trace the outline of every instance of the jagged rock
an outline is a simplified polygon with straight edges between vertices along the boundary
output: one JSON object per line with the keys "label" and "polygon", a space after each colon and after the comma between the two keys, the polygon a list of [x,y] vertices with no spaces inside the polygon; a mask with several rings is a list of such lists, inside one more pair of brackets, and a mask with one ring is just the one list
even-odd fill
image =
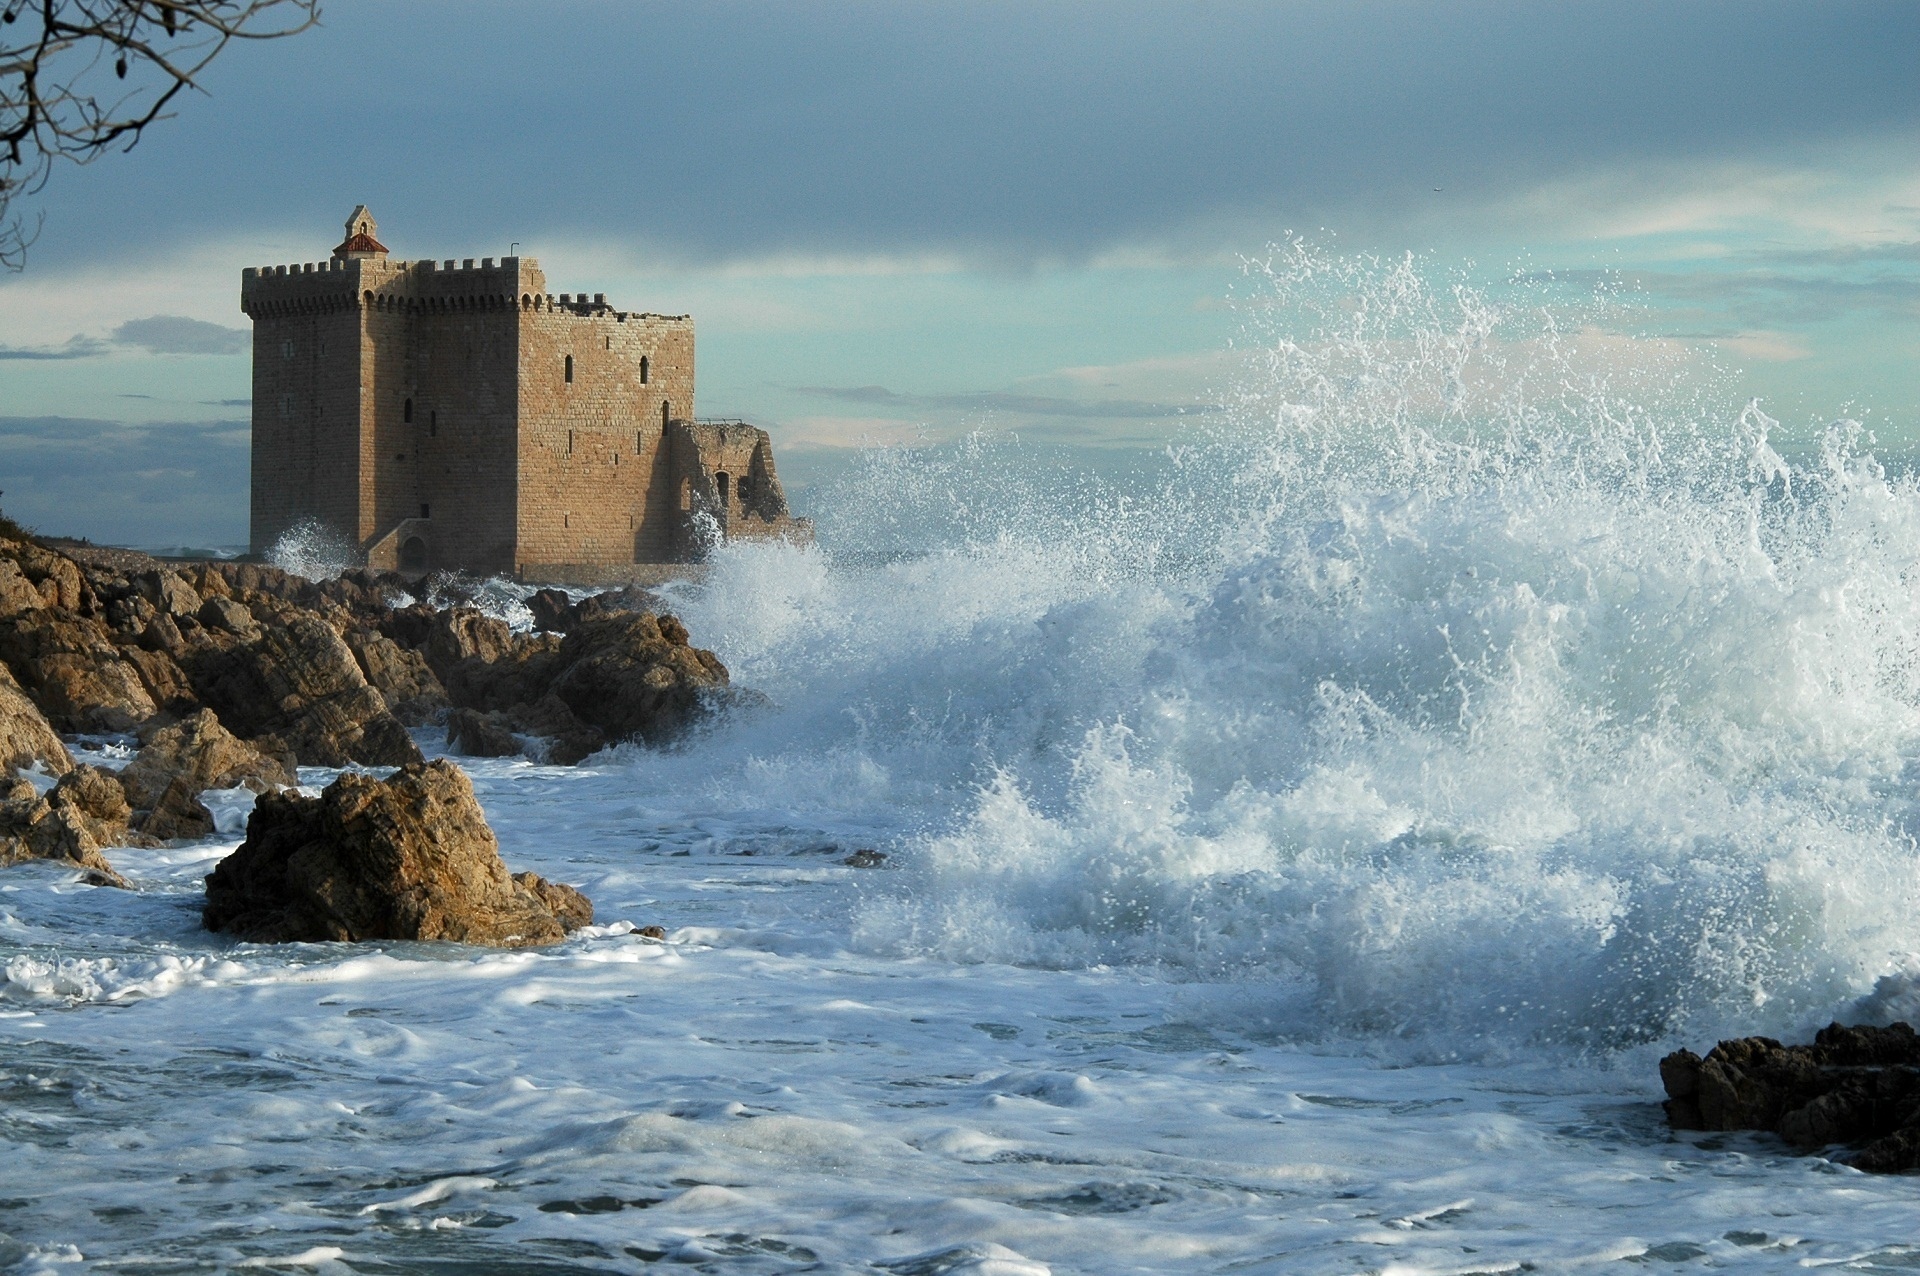
{"label": "jagged rock", "polygon": [[179,653],[186,649],[186,640],[179,623],[172,615],[163,612],[156,615],[139,635],[140,646],[150,652]]}
{"label": "jagged rock", "polygon": [[537,590],[525,600],[536,629],[545,632],[565,632],[570,626],[574,618],[574,604],[570,595],[563,590],[549,587]]}
{"label": "jagged rock", "polygon": [[[152,650],[141,647],[122,647],[120,653],[124,661],[135,670],[147,692],[162,714],[178,715],[192,712],[198,705],[198,699],[189,679],[174,657],[164,650]],[[157,619],[148,632],[172,622],[164,616]],[[177,650],[183,656],[187,649],[184,644]]]}
{"label": "jagged rock", "polygon": [[132,811],[118,777],[113,773],[91,765],[77,765],[61,778],[47,797],[50,807],[72,811],[94,842],[101,846],[129,845],[134,837],[130,828]]}
{"label": "jagged rock", "polygon": [[516,635],[506,623],[471,608],[454,608],[436,614],[428,625],[422,645],[426,658],[454,706],[485,711],[505,710],[516,704],[531,703],[545,695],[558,668],[561,639],[556,634]]}
{"label": "jagged rock", "polygon": [[516,756],[522,752],[522,746],[507,715],[501,711],[483,712],[471,709],[454,709],[447,714],[448,749],[468,757],[503,757]]}
{"label": "jagged rock", "polygon": [[359,774],[344,774],[315,799],[290,792],[263,796],[249,819],[247,839],[208,876],[204,924],[256,942],[389,939],[438,940],[515,947],[552,943],[591,919],[591,906],[579,892],[529,874],[509,875],[467,777],[449,761],[407,765],[388,782]]}
{"label": "jagged rock", "polygon": [[161,614],[150,600],[135,593],[111,597],[106,601],[105,616],[107,625],[115,632],[130,638],[137,638],[144,634],[154,620]]}
{"label": "jagged rock", "polygon": [[635,584],[589,596],[574,605],[574,623],[617,614],[649,612],[658,615],[666,611],[663,600],[651,591]]}
{"label": "jagged rock", "polygon": [[0,865],[10,865],[33,859],[60,861],[82,872],[86,880],[96,885],[128,886],[124,878],[108,863],[86,825],[85,818],[73,805],[54,806],[40,796],[29,782],[18,778],[0,780]]}
{"label": "jagged rock", "polygon": [[186,839],[209,836],[215,829],[214,818],[198,798],[207,789],[245,787],[259,794],[298,783],[290,761],[270,754],[228,732],[212,711],[202,709],[178,723],[152,732],[132,762],[118,774],[118,782],[136,813],[135,822],[142,834],[161,839]]}
{"label": "jagged rock", "polygon": [[268,625],[255,642],[229,647],[208,646],[190,654],[185,666],[201,698],[235,734],[250,737],[273,734],[286,741],[302,764],[340,766],[355,762],[370,765],[399,765],[420,760],[419,751],[378,690],[370,685],[348,646],[333,627],[315,615],[290,611],[284,624]]}
{"label": "jagged rock", "polygon": [[[453,710],[447,717],[449,747],[462,755],[477,757],[500,757],[524,754],[554,765],[573,765],[608,745],[604,733],[582,721],[557,697],[550,695],[532,704],[517,704],[504,711]],[[538,742],[530,749],[526,746],[529,738]]]}
{"label": "jagged rock", "polygon": [[91,611],[92,598],[77,566],[72,560],[41,545],[16,541],[0,542],[0,556],[14,561],[20,571],[39,593],[44,606],[78,613]]}
{"label": "jagged rock", "polygon": [[1703,1058],[1683,1049],[1664,1057],[1660,1065],[1669,1123],[1678,1130],[1768,1130],[1805,1149],[1847,1143],[1857,1150],[1845,1160],[1858,1168],[1875,1172],[1898,1172],[1920,1168],[1920,1039],[1908,1024],[1846,1027],[1835,1023],[1817,1033],[1813,1045],[1785,1046],[1771,1038],[1755,1037],[1722,1041]]}
{"label": "jagged rock", "polygon": [[138,574],[133,581],[140,594],[160,612],[175,617],[192,617],[201,609],[202,601],[196,591],[180,576],[172,570],[159,568]]}
{"label": "jagged rock", "polygon": [[506,715],[519,733],[541,739],[544,745],[540,760],[556,765],[573,765],[606,747],[609,742],[605,733],[580,719],[567,704],[555,695],[550,694],[537,701],[510,707]]}
{"label": "jagged rock", "polygon": [[70,732],[124,732],[154,716],[158,708],[137,670],[113,642],[110,632],[100,620],[52,607],[0,619],[0,661],[4,661],[55,729]]}
{"label": "jagged rock", "polygon": [[71,770],[74,763],[69,751],[39,710],[26,695],[5,665],[0,663],[0,775],[40,762],[51,774],[61,775]]}
{"label": "jagged rock", "polygon": [[568,634],[558,654],[563,669],[550,688],[582,721],[600,729],[611,739],[637,738],[654,744],[670,739],[693,723],[705,710],[707,696],[728,686],[728,671],[712,652],[690,646],[686,629],[675,617],[631,612],[584,621]]}
{"label": "jagged rock", "polygon": [[7,616],[23,611],[42,609],[46,604],[40,592],[25,575],[14,561],[8,558],[0,558],[0,616]]}
{"label": "jagged rock", "polygon": [[259,627],[251,611],[228,595],[214,595],[205,599],[198,613],[199,621],[208,628],[231,634],[248,641],[258,637]]}
{"label": "jagged rock", "polygon": [[359,627],[348,631],[344,638],[369,683],[380,691],[399,720],[409,725],[423,725],[436,721],[445,714],[449,703],[445,689],[421,653],[401,646],[379,630],[368,627]]}

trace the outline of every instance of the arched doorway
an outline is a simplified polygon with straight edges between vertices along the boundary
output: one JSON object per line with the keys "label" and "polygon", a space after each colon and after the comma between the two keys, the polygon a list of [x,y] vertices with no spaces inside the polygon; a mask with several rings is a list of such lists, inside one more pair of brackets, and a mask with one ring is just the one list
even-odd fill
{"label": "arched doorway", "polygon": [[403,571],[424,571],[427,566],[428,551],[425,540],[417,535],[404,540],[399,553],[399,568]]}

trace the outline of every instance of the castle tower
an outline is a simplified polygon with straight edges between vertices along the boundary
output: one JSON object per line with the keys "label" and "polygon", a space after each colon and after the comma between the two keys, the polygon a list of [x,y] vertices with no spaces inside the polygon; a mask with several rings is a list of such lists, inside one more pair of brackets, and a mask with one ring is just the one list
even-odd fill
{"label": "castle tower", "polygon": [[261,554],[289,529],[311,520],[347,537],[370,566],[416,570],[444,567],[558,580],[639,578],[636,566],[684,560],[706,544],[701,528],[727,536],[806,535],[806,527],[789,518],[765,433],[745,424],[694,424],[692,319],[614,310],[602,294],[552,296],[532,259],[399,260],[391,257],[363,204],[346,220],[346,236],[326,262],[243,270],[242,309],[255,321],[251,549]]}

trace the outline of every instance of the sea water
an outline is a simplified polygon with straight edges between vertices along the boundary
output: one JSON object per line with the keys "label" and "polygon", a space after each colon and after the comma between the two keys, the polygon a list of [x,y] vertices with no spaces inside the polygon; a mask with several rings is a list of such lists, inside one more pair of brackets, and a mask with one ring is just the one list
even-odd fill
{"label": "sea water", "polygon": [[[1653,1064],[1667,1048],[1920,1013],[1913,759],[1920,754],[1920,485],[1887,472],[1860,427],[1840,421],[1794,462],[1734,379],[1668,343],[1621,337],[1608,297],[1569,306],[1533,281],[1479,290],[1420,268],[1287,246],[1249,271],[1246,336],[1211,423],[1122,481],[1059,471],[1005,439],[875,454],[814,501],[823,547],[730,546],[671,602],[765,704],[666,752],[621,746],[575,769],[463,758],[510,865],[583,886],[598,922],[555,948],[511,953],[417,944],[245,946],[198,928],[202,877],[242,836],[247,794],[210,794],[222,831],[197,844],[109,853],[136,890],[96,890],[45,864],[0,879],[0,1263],[17,1272],[826,1272],[892,1274],[1475,1272],[1676,1269],[1909,1271],[1920,1265],[1920,1180],[1869,1177],[1761,1136],[1669,1133]],[[118,763],[126,743],[97,740],[85,756]]]}

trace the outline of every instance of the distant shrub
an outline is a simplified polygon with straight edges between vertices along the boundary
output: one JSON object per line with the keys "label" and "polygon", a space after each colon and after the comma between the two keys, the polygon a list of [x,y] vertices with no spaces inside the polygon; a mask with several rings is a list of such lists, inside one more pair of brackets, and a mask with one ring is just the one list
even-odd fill
{"label": "distant shrub", "polygon": [[5,539],[32,542],[38,542],[34,533],[0,511],[0,539]]}

